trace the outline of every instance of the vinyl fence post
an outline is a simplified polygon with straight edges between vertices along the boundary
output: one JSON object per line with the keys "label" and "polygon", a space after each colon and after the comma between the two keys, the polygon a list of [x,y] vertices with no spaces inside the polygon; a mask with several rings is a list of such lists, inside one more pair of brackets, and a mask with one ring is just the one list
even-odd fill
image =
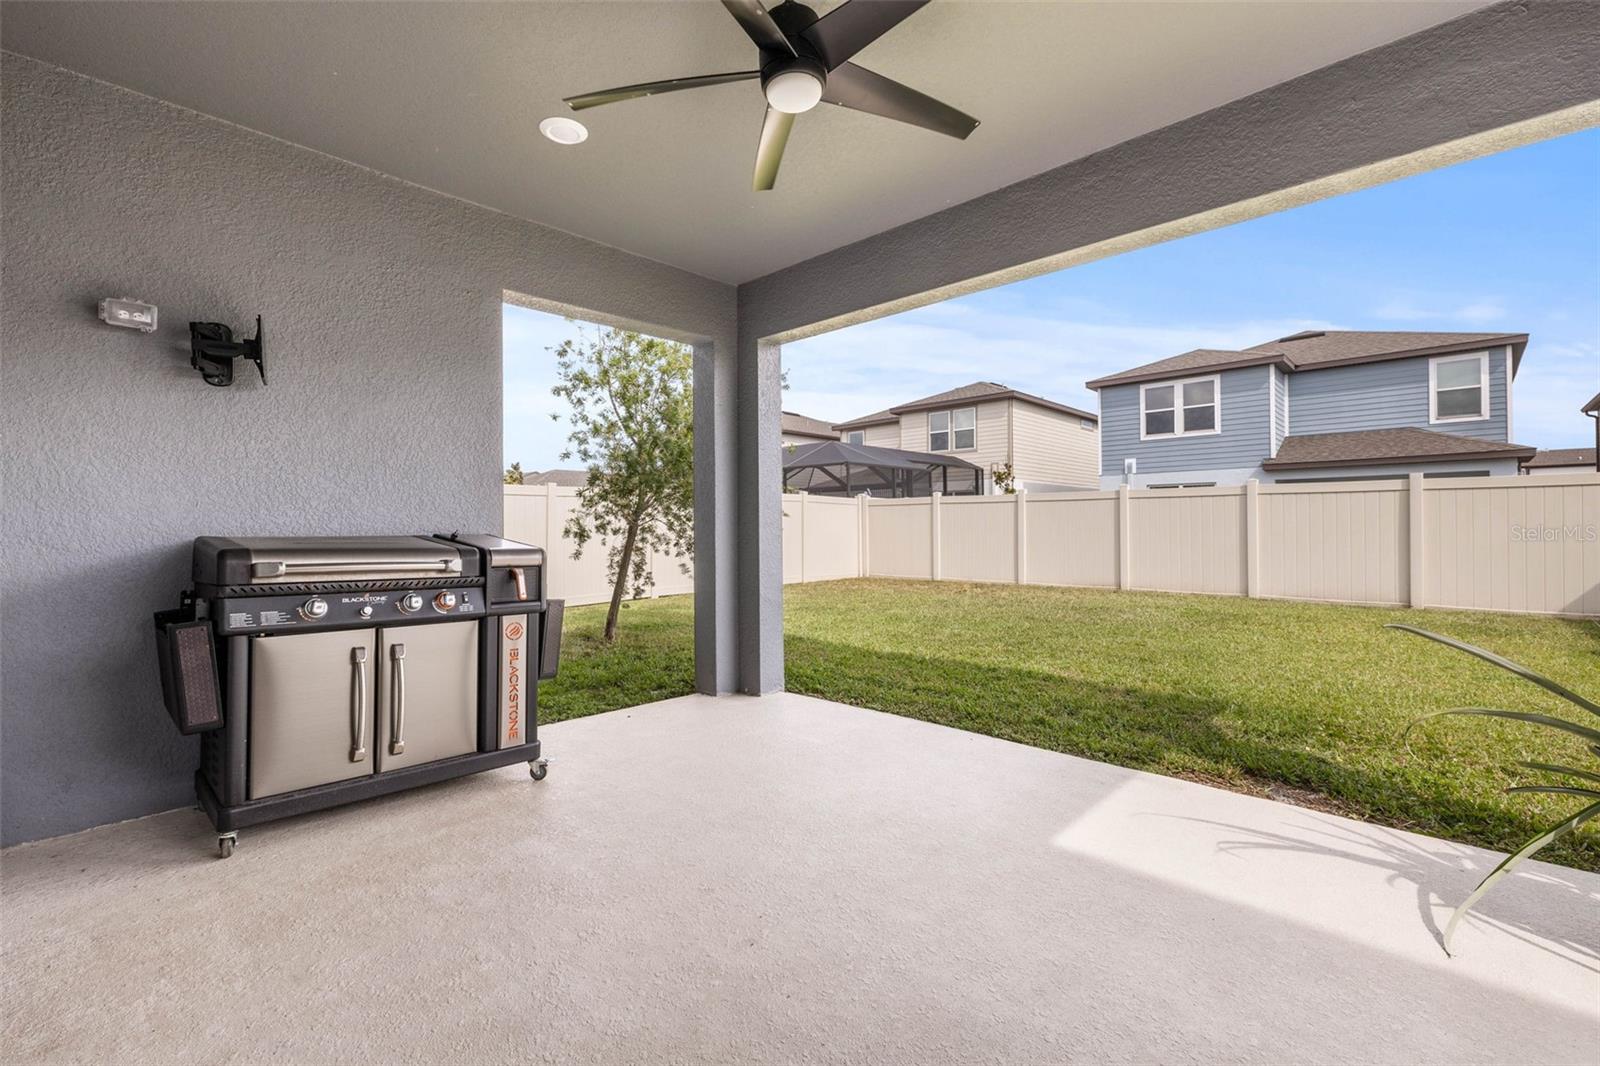
{"label": "vinyl fence post", "polygon": [[1014,494],[1016,531],[1015,544],[1015,579],[1017,584],[1026,584],[1026,490],[1019,490]]}
{"label": "vinyl fence post", "polygon": [[1259,520],[1259,479],[1252,478],[1247,480],[1243,488],[1245,503],[1245,548],[1246,552],[1245,567],[1246,596],[1251,598],[1260,597],[1260,543]]}
{"label": "vinyl fence post", "polygon": [[799,513],[798,529],[799,551],[799,583],[805,583],[806,529],[806,518],[808,495],[803,489],[798,495]]}
{"label": "vinyl fence post", "polygon": [[1131,587],[1131,538],[1130,534],[1131,502],[1130,488],[1126,483],[1117,487],[1117,519],[1118,589],[1127,589]]}
{"label": "vinyl fence post", "polygon": [[858,576],[864,578],[870,576],[870,495],[862,492],[856,497],[858,506],[858,536],[857,540],[858,556]]}
{"label": "vinyl fence post", "polygon": [[1426,605],[1425,587],[1424,548],[1424,479],[1421,473],[1413,472],[1408,475],[1408,521],[1409,607],[1420,608]]}
{"label": "vinyl fence post", "polygon": [[543,485],[545,498],[545,543],[546,551],[549,552],[555,543],[556,532],[555,519],[555,498],[556,486],[554,482],[547,482]]}
{"label": "vinyl fence post", "polygon": [[937,581],[941,579],[941,503],[942,493],[935,491],[930,496],[930,545],[931,549],[930,570],[931,580]]}
{"label": "vinyl fence post", "polygon": [[[567,554],[565,541],[558,538],[563,536],[564,530],[555,521],[556,484],[552,481],[547,481],[544,485],[545,503],[545,536],[544,547],[547,559],[553,561],[556,555],[558,546]],[[567,569],[567,567],[549,566],[550,574]],[[546,586],[551,583],[547,577]]]}

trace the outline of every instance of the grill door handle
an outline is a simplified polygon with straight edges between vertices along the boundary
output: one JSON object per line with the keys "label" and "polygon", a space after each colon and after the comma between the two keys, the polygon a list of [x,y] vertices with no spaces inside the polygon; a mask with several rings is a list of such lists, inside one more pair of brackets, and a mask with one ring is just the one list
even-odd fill
{"label": "grill door handle", "polygon": [[351,762],[362,762],[367,757],[366,740],[366,728],[367,680],[366,671],[367,651],[365,647],[351,648],[352,680],[352,696],[351,719],[352,741],[349,756]]}
{"label": "grill door handle", "polygon": [[404,727],[405,697],[404,667],[405,649],[404,644],[393,644],[390,655],[392,666],[389,753],[396,756],[403,754],[405,749],[403,733]]}

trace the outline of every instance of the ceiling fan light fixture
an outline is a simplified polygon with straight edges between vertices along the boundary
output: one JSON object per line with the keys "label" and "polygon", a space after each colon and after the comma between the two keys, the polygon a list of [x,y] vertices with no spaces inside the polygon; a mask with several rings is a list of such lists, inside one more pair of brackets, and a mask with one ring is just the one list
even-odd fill
{"label": "ceiling fan light fixture", "polygon": [[579,122],[571,118],[563,116],[555,116],[544,119],[539,125],[539,130],[547,138],[558,145],[569,146],[581,143],[588,138],[587,128]]}
{"label": "ceiling fan light fixture", "polygon": [[[752,174],[752,191],[772,191],[796,116],[814,109],[821,102],[928,130],[964,141],[978,125],[977,120],[936,99],[852,62],[853,57],[926,5],[930,0],[842,0],[821,17],[803,0],[783,0],[768,10],[766,4],[775,0],[722,0],[722,4],[755,48],[758,68],[696,75],[625,85],[563,98],[573,112],[663,94],[759,79],[766,104]],[[554,136],[559,143],[577,143]]]}
{"label": "ceiling fan light fixture", "polygon": [[799,114],[811,110],[821,101],[824,85],[822,80],[808,70],[790,69],[779,73],[767,80],[763,88],[767,101],[774,110],[790,114]]}

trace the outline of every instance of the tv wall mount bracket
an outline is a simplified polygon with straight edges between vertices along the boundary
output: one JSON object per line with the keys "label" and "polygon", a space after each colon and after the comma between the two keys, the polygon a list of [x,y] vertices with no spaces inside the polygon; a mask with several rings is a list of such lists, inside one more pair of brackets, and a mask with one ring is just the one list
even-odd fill
{"label": "tv wall mount bracket", "polygon": [[190,322],[191,346],[191,366],[198,370],[207,384],[218,387],[230,386],[234,381],[234,360],[243,359],[254,363],[264,386],[267,380],[265,374],[262,320],[259,314],[256,318],[256,332],[253,338],[234,340],[231,328],[226,324],[211,322]]}

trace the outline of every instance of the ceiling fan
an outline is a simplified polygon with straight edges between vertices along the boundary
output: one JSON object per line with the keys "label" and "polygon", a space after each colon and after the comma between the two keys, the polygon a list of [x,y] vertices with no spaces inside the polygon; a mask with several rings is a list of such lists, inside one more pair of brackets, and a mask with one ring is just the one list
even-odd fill
{"label": "ceiling fan", "polygon": [[819,19],[811,8],[795,0],[786,0],[768,11],[759,0],[721,0],[760,52],[758,69],[697,76],[631,85],[573,96],[563,101],[576,110],[663,93],[759,79],[767,105],[755,160],[753,187],[756,191],[772,190],[795,116],[823,102],[908,123],[963,140],[979,125],[977,120],[933,98],[851,62],[850,58],[919,9],[928,0],[849,0]]}

